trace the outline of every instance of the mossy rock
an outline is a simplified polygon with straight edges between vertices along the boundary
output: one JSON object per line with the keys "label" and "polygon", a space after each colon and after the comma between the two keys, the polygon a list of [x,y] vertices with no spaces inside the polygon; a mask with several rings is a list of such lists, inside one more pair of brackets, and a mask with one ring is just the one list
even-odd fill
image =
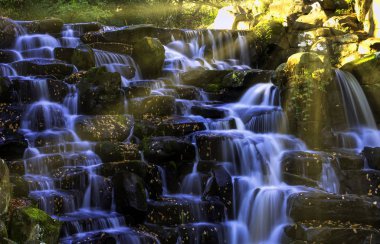
{"label": "mossy rock", "polygon": [[8,211],[9,203],[11,196],[11,188],[9,176],[9,170],[4,160],[0,159],[0,197],[1,195],[0,202],[0,215],[4,214]]}
{"label": "mossy rock", "polygon": [[254,36],[261,46],[263,48],[267,47],[268,45],[273,44],[280,45],[281,38],[282,39],[285,35],[285,29],[282,22],[282,19],[271,19],[267,20],[263,20],[258,23],[253,29],[252,32]]}
{"label": "mossy rock", "polygon": [[41,33],[45,34],[46,33],[53,34],[60,33],[64,24],[63,20],[56,18],[47,18],[49,19],[38,20],[29,22],[25,24],[25,28],[27,29],[29,33]]}
{"label": "mossy rock", "polygon": [[165,58],[165,50],[163,46],[159,40],[155,38],[148,37],[144,37],[143,39],[135,43],[133,47],[133,57],[136,62],[139,66],[144,77],[147,78],[158,77],[161,73]]}
{"label": "mossy rock", "polygon": [[59,238],[61,225],[59,221],[52,219],[48,214],[43,211],[36,208],[30,207],[25,207],[14,210],[11,217],[10,228],[10,239],[11,239],[19,243],[34,242],[43,242],[48,244],[52,243],[57,243]]}
{"label": "mossy rock", "polygon": [[376,54],[372,54],[364,56],[363,58],[357,59],[344,65],[341,69],[344,70],[348,71],[354,74],[354,76],[358,79],[360,84],[365,85],[370,85],[379,84],[380,82],[379,78],[380,76],[380,53],[374,53]]}

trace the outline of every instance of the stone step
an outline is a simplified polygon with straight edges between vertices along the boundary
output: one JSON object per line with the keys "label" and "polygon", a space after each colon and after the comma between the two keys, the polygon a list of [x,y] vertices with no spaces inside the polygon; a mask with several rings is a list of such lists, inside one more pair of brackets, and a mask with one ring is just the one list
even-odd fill
{"label": "stone step", "polygon": [[354,194],[370,196],[380,196],[380,171],[376,170],[367,169],[363,170],[346,170],[342,171],[342,177],[340,183],[341,192],[348,194]]}
{"label": "stone step", "polygon": [[147,223],[169,226],[177,226],[182,224],[198,222],[223,222],[226,218],[226,210],[222,202],[214,201],[204,201],[199,198],[194,197],[190,195],[175,195],[171,196],[165,196],[156,201],[148,201]]}
{"label": "stone step", "polygon": [[339,195],[322,192],[304,192],[302,193],[295,193],[290,196],[287,203],[289,216],[295,221],[307,221],[312,220],[327,221],[329,220],[334,221],[338,221],[367,224],[375,226],[380,226],[380,202],[378,197],[366,197],[354,195]]}

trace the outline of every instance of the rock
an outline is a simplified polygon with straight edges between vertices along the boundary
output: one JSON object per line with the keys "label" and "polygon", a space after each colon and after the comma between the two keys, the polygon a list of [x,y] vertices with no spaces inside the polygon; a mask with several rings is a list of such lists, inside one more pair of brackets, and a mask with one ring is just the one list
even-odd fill
{"label": "rock", "polygon": [[368,166],[373,169],[380,170],[380,147],[373,147],[375,148],[368,147],[364,147],[363,151],[360,153],[366,158]]}
{"label": "rock", "polygon": [[28,33],[38,33],[45,34],[45,33],[54,34],[61,33],[64,22],[60,19],[55,18],[51,18],[49,19],[38,20],[27,22],[26,22],[22,25],[27,29]]}
{"label": "rock", "polygon": [[324,27],[335,28],[333,29],[339,30],[343,32],[347,32],[356,31],[360,29],[359,27],[359,23],[355,15],[345,15],[341,16],[334,16],[330,18],[325,22],[323,24]]}
{"label": "rock", "polygon": [[332,80],[331,72],[331,68],[327,62],[323,62],[321,58],[314,53],[301,52],[290,56],[284,68],[284,73],[286,77],[285,91],[283,95],[283,107],[289,119],[290,131],[298,137],[305,141],[310,147],[318,147],[323,141],[321,132],[323,128],[329,125],[326,114],[328,111],[327,98],[326,91],[327,87]]}
{"label": "rock", "polygon": [[359,45],[358,49],[358,53],[362,55],[366,55],[380,51],[380,39],[378,38],[369,38],[360,42]]}
{"label": "rock", "polygon": [[135,174],[127,172],[123,172],[115,175],[112,180],[114,187],[114,199],[117,212],[132,217],[135,223],[143,223],[147,209],[147,202],[145,190],[143,181],[140,177]]}
{"label": "rock", "polygon": [[173,162],[178,165],[182,163],[189,162],[189,163],[194,162],[195,158],[195,148],[192,143],[175,137],[165,136],[163,137],[154,137],[144,143],[143,148],[144,155],[145,159],[152,163],[159,164]]}
{"label": "rock", "polygon": [[228,173],[226,169],[221,166],[216,166],[211,172],[211,176],[208,180],[205,189],[203,193],[203,197],[207,200],[212,199],[215,197],[222,202],[223,202],[228,212],[231,217],[233,216],[233,189],[232,178],[230,174]]}
{"label": "rock", "polygon": [[218,91],[223,88],[221,85],[224,77],[231,71],[225,70],[190,70],[192,71],[185,72],[180,74],[180,80],[181,80],[183,84],[187,85],[194,86],[201,88],[207,91],[213,92]]}
{"label": "rock", "polygon": [[73,65],[67,64],[57,60],[53,60],[33,59],[29,59],[27,60],[19,61],[12,63],[13,68],[16,70],[18,75],[27,76],[37,76],[52,75],[58,78],[63,78],[73,73],[74,69]]}
{"label": "rock", "polygon": [[8,18],[4,17],[0,17],[0,48],[10,48],[13,46],[18,35],[21,34],[20,30],[21,30],[19,26],[12,20]]}
{"label": "rock", "polygon": [[4,134],[1,133],[0,142],[0,158],[2,158],[6,160],[14,160],[21,159],[23,156],[25,150],[28,146],[28,144],[26,140],[23,135],[17,133],[13,133],[9,134],[8,133]]}
{"label": "rock", "polygon": [[121,79],[120,74],[116,73],[107,72],[105,68],[101,67],[102,68],[93,68],[83,75],[79,77],[79,82],[77,85],[79,93],[78,100],[78,112],[82,114],[87,114],[91,115],[96,114],[118,114],[123,112],[124,108],[124,98],[123,93],[121,89]]}
{"label": "rock", "polygon": [[72,27],[71,28],[80,32],[81,33],[85,33],[93,31],[98,31],[102,28],[102,24],[98,22],[86,22],[84,23],[79,23],[67,24]]}
{"label": "rock", "polygon": [[321,27],[325,21],[327,21],[328,17],[327,16],[319,2],[315,2],[310,6],[311,10],[307,15],[303,15],[297,18],[295,22],[292,27],[295,29],[301,30],[305,30],[310,29],[317,27]]}
{"label": "rock", "polygon": [[0,77],[0,102],[3,103],[10,103],[15,99],[14,94],[14,88],[13,83],[9,78],[5,77]]}
{"label": "rock", "polygon": [[9,204],[10,201],[12,188],[11,187],[9,175],[9,171],[7,165],[4,160],[0,159],[0,195],[2,196],[0,200],[0,215],[4,215],[8,210]]}
{"label": "rock", "polygon": [[228,238],[226,235],[225,230],[221,224],[205,223],[193,223],[189,224],[178,226],[179,237],[182,243],[186,243],[186,244],[203,242],[204,243],[221,243],[225,242]]}
{"label": "rock", "polygon": [[60,227],[61,225],[59,221],[53,219],[43,211],[32,207],[26,207],[22,208],[15,209],[12,213],[11,219],[9,227],[9,237],[10,239],[20,243],[33,242],[43,242],[49,244],[57,243],[59,239],[60,235]]}
{"label": "rock", "polygon": [[291,237],[294,240],[311,243],[365,243],[373,241],[377,242],[380,238],[380,232],[376,229],[371,226],[352,223],[347,223],[327,221],[304,221],[291,225],[293,226],[288,226],[284,229],[287,236]]}
{"label": "rock", "polygon": [[66,62],[74,65],[80,70],[87,70],[95,66],[95,58],[93,50],[88,46],[86,45],[79,45],[79,46],[75,48],[71,48],[59,47],[54,49],[54,54],[55,58],[62,60]]}
{"label": "rock", "polygon": [[346,153],[337,151],[338,152],[333,152],[332,155],[337,162],[337,164],[341,170],[359,170],[364,168],[364,157],[360,155]]}
{"label": "rock", "polygon": [[286,184],[291,185],[300,185],[307,186],[315,188],[319,188],[319,182],[306,177],[305,177],[298,175],[285,172],[283,172],[282,175],[282,179]]}
{"label": "rock", "polygon": [[192,106],[191,109],[191,114],[198,115],[199,115],[206,118],[217,119],[223,118],[227,116],[228,115],[228,111],[224,109],[216,108],[218,107],[202,106]]}
{"label": "rock", "polygon": [[52,172],[52,176],[55,178],[60,189],[67,190],[78,190],[85,191],[87,188],[89,181],[89,177],[88,172],[84,169],[77,167],[62,167]]}
{"label": "rock", "polygon": [[380,89],[377,78],[380,74],[379,67],[380,63],[380,59],[378,59],[378,54],[373,54],[362,57],[364,58],[357,59],[344,65],[341,69],[351,72],[358,80],[359,84],[361,85],[366,96],[377,123],[380,123],[380,97],[378,96]]}
{"label": "rock", "polygon": [[10,181],[12,185],[12,196],[18,198],[27,198],[29,194],[29,184],[27,180],[22,176],[17,176],[10,176]]}
{"label": "rock", "polygon": [[151,78],[158,77],[161,73],[165,58],[165,51],[163,46],[159,40],[154,38],[149,37],[145,37],[140,40],[133,45],[133,54],[132,56],[140,68],[141,72],[144,76],[144,78]]}
{"label": "rock", "polygon": [[340,183],[340,192],[350,194],[354,194],[368,196],[380,196],[380,190],[378,187],[380,184],[380,171],[374,170],[346,170],[341,172],[342,177]]}
{"label": "rock", "polygon": [[106,42],[106,40],[103,35],[102,32],[96,31],[89,31],[91,32],[87,32],[80,37],[81,41],[86,44],[89,44],[99,42]]}
{"label": "rock", "polygon": [[282,172],[291,173],[289,174],[297,175],[301,177],[306,177],[319,182],[321,175],[322,171],[322,167],[324,160],[320,154],[315,153],[311,153],[299,151],[292,151],[290,152],[284,153],[281,159],[281,166]]}
{"label": "rock", "polygon": [[95,148],[95,153],[101,158],[103,163],[112,162],[114,162],[126,160],[136,160],[140,159],[140,155],[139,153],[138,146],[134,144],[127,143],[113,142],[106,141],[104,142],[100,142],[96,143]]}
{"label": "rock", "polygon": [[343,10],[348,9],[350,7],[348,2],[344,0],[325,0],[321,1],[318,1],[321,5],[324,10],[327,10],[334,11],[338,9]]}
{"label": "rock", "polygon": [[15,61],[17,61],[21,59],[20,54],[16,51],[12,50],[8,50],[4,49],[5,50],[0,49],[0,63],[11,63]]}
{"label": "rock", "polygon": [[157,201],[149,201],[148,204],[147,223],[169,226],[177,226],[183,224],[197,222],[220,222],[224,221],[225,217],[225,210],[224,206],[221,202],[217,201],[202,201],[190,199],[182,198],[177,198],[163,197]]}
{"label": "rock", "polygon": [[133,173],[144,179],[146,178],[148,165],[145,163],[139,160],[122,160],[124,161],[107,162],[102,164],[100,168],[99,174],[105,177],[112,177],[118,173],[123,172],[128,172]]}
{"label": "rock", "polygon": [[81,116],[76,119],[75,126],[76,131],[82,140],[97,141],[109,141],[113,142],[118,141],[124,141],[129,137],[134,123],[131,117],[123,115],[98,115],[96,116]]}
{"label": "rock", "polygon": [[8,241],[8,238],[7,227],[3,221],[0,221],[0,241],[5,242],[7,239]]}
{"label": "rock", "polygon": [[365,198],[353,195],[336,195],[320,192],[304,192],[302,193],[296,193],[291,195],[288,199],[288,208],[289,216],[295,221],[303,221],[316,220],[325,221],[329,220],[336,221],[349,221],[353,223],[360,223],[378,226],[380,223],[379,219],[380,213],[380,205],[375,199]]}
{"label": "rock", "polygon": [[161,117],[166,116],[170,116],[175,114],[176,108],[175,102],[175,98],[171,96],[148,96],[150,97],[140,98],[133,100],[128,103],[128,109],[129,113],[134,115],[135,117],[140,118],[147,116]]}
{"label": "rock", "polygon": [[150,95],[151,93],[151,88],[149,87],[136,86],[132,86],[130,87],[124,87],[123,89],[125,93],[126,98],[131,99],[139,97],[146,97]]}
{"label": "rock", "polygon": [[149,199],[156,200],[163,194],[163,185],[161,171],[157,166],[153,164],[154,165],[148,165],[146,175],[144,179],[149,196]]}
{"label": "rock", "polygon": [[292,19],[294,20],[301,14],[305,12],[305,5],[304,1],[281,0],[276,0],[278,1],[272,1],[272,2],[269,6],[269,15],[274,17],[277,18],[286,20],[287,19],[291,21]]}
{"label": "rock", "polygon": [[109,43],[100,42],[90,43],[89,45],[91,48],[105,51],[122,54],[125,55],[132,55],[133,46],[131,45],[120,43],[113,42]]}

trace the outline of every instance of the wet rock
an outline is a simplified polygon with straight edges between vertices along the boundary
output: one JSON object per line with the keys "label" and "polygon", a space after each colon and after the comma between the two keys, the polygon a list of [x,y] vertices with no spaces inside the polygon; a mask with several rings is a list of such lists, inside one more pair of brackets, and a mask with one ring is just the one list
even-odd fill
{"label": "wet rock", "polygon": [[220,91],[223,88],[221,84],[222,84],[223,78],[231,71],[225,70],[193,70],[191,71],[185,72],[180,74],[180,78],[183,84],[188,85],[195,86],[204,89],[205,91],[212,92]]}
{"label": "wet rock", "polygon": [[366,198],[353,195],[335,195],[326,193],[312,192],[295,193],[291,195],[288,200],[288,209],[290,217],[295,221],[316,220],[327,221],[325,220],[340,221],[349,221],[353,223],[360,223],[378,226],[380,223],[380,206],[376,199]]}
{"label": "wet rock", "polygon": [[96,49],[110,52],[117,53],[125,55],[132,55],[132,52],[133,48],[131,45],[127,45],[127,44],[113,42],[109,43],[100,42],[97,42],[89,44],[90,47]]}
{"label": "wet rock", "polygon": [[28,197],[29,193],[29,185],[27,180],[22,176],[21,176],[14,175],[10,176],[10,182],[12,185],[12,196],[18,198],[24,198]]}
{"label": "wet rock", "polygon": [[0,48],[11,48],[13,45],[19,33],[18,32],[19,28],[11,19],[4,17],[0,17]]}
{"label": "wet rock", "polygon": [[114,162],[126,160],[136,160],[140,159],[140,153],[139,155],[138,145],[128,143],[112,142],[107,141],[105,142],[98,142],[95,146],[95,153],[101,158],[103,163],[110,162]]}
{"label": "wet rock", "polygon": [[205,132],[206,133],[200,133],[195,136],[197,148],[198,148],[199,158],[202,160],[206,160],[217,161],[221,162],[225,161],[225,157],[222,151],[226,142],[232,139],[232,136],[221,134],[217,134]]}
{"label": "wet rock", "polygon": [[[25,168],[26,172],[33,174],[41,174],[48,173],[56,169],[64,166],[65,162],[63,156],[59,154],[47,154],[49,155],[45,155],[29,158],[24,160],[24,162],[18,162],[23,163]],[[13,162],[13,168],[16,167],[15,162]],[[18,168],[21,168],[21,164],[20,167]]]}
{"label": "wet rock", "polygon": [[177,243],[183,244],[198,243],[223,243],[228,239],[225,235],[223,226],[219,224],[203,223],[199,223],[195,224],[188,224],[178,227],[179,236],[179,240]]}
{"label": "wet rock", "polygon": [[366,158],[368,166],[371,168],[378,170],[380,170],[380,148],[378,147],[370,148],[372,147],[365,147],[362,152],[362,155]]}
{"label": "wet rock", "polygon": [[28,144],[26,140],[23,135],[16,133],[6,133],[4,134],[0,133],[1,137],[0,138],[0,157],[6,160],[14,160],[21,159],[25,150],[28,146]]}
{"label": "wet rock", "polygon": [[98,115],[96,116],[81,116],[76,119],[75,124],[76,133],[77,132],[81,139],[85,140],[96,141],[109,141],[113,142],[118,141],[124,141],[129,137],[134,123],[131,117],[123,115]]}
{"label": "wet rock", "polygon": [[3,49],[5,50],[0,49],[0,63],[11,63],[20,59],[20,56],[16,51],[10,50]]}
{"label": "wet rock", "polygon": [[285,227],[285,232],[287,236],[291,237],[291,239],[310,243],[365,243],[373,241],[379,241],[380,237],[380,232],[376,229],[371,226],[352,223],[347,223],[327,221],[324,222],[320,221],[306,221],[304,222],[300,222],[290,226]]}
{"label": "wet rock", "polygon": [[224,206],[221,202],[215,201],[203,201],[195,199],[176,198],[162,197],[162,199],[155,201],[149,201],[148,204],[147,223],[169,226],[175,226],[188,223],[199,222],[220,222],[224,221],[225,217],[224,210],[225,212]]}
{"label": "wet rock", "polygon": [[128,108],[130,113],[139,118],[146,116],[152,116],[157,117],[169,116],[174,114],[176,110],[175,102],[175,98],[171,96],[149,96],[149,97],[134,99],[128,103]]}
{"label": "wet rock", "polygon": [[228,111],[226,110],[215,107],[205,106],[192,106],[191,109],[191,113],[195,115],[199,115],[206,118],[217,119],[224,118],[228,113]]}
{"label": "wet rock", "polygon": [[66,62],[74,65],[80,70],[87,70],[95,66],[95,58],[93,50],[88,46],[86,45],[81,45],[75,48],[71,48],[59,47],[54,49],[54,54],[55,58]]}
{"label": "wet rock", "polygon": [[328,18],[322,7],[319,2],[316,2],[311,5],[310,6],[311,10],[307,15],[303,15],[297,18],[293,26],[294,29],[304,30],[311,29],[317,27],[321,27],[325,21],[327,21]]}
{"label": "wet rock", "polygon": [[0,159],[0,193],[1,197],[0,202],[0,215],[4,215],[8,210],[9,204],[10,201],[12,188],[11,187],[9,175],[9,171],[7,165],[4,160]]}
{"label": "wet rock", "polygon": [[87,32],[80,37],[80,38],[82,42],[87,44],[99,42],[105,42],[106,40],[102,34],[101,32],[97,31],[89,31],[91,32]]}
{"label": "wet rock", "polygon": [[345,153],[346,152],[341,152],[337,151],[339,152],[333,152],[332,155],[337,162],[337,164],[341,170],[359,170],[364,168],[364,157],[360,155]]}
{"label": "wet rock", "polygon": [[288,173],[300,176],[309,178],[313,180],[319,180],[321,176],[322,169],[323,159],[320,154],[297,151],[286,152],[282,157],[281,162],[281,167],[282,171]]}
{"label": "wet rock", "polygon": [[79,77],[79,82],[77,85],[79,93],[78,102],[78,112],[82,114],[115,114],[122,112],[124,108],[123,93],[120,88],[121,88],[121,79],[120,74],[116,73],[107,72],[105,68],[101,67],[102,68],[93,68],[83,75]]}
{"label": "wet rock", "polygon": [[355,15],[345,15],[343,16],[334,16],[330,18],[325,22],[323,24],[324,27],[328,27],[332,28],[345,32],[355,31],[359,30],[359,23]]}
{"label": "wet rock", "polygon": [[43,34],[47,33],[52,34],[61,33],[64,22],[60,19],[55,18],[51,18],[49,19],[37,20],[23,23],[25,24],[22,25],[27,29],[28,33],[39,33]]}
{"label": "wet rock", "polygon": [[53,61],[49,60],[49,61],[38,59],[30,59],[28,60],[19,61],[12,63],[12,65],[19,75],[28,76],[51,75],[55,76],[59,78],[63,78],[73,73],[74,69],[73,65],[67,64],[60,61]]}
{"label": "wet rock", "polygon": [[162,197],[163,189],[163,185],[161,173],[157,165],[151,164],[153,165],[147,165],[147,170],[146,175],[144,179],[149,196],[149,199],[157,200],[161,195]]}
{"label": "wet rock", "polygon": [[57,185],[58,185],[60,189],[69,190],[82,190],[84,191],[87,187],[89,180],[88,172],[84,169],[76,167],[62,167],[52,172],[52,176],[57,179]]}
{"label": "wet rock", "polygon": [[119,172],[130,172],[135,174],[141,177],[141,178],[145,178],[146,176],[147,166],[144,162],[137,160],[123,160],[125,161],[111,162],[103,163],[100,169],[99,174],[105,177],[111,177],[115,175]]}
{"label": "wet rock", "polygon": [[349,194],[353,194],[371,196],[380,196],[380,171],[374,170],[346,170],[341,172],[342,176],[340,182],[340,192]]}
{"label": "wet rock", "polygon": [[0,77],[0,102],[3,103],[10,103],[15,99],[14,92],[13,82],[8,78],[6,77]]}
{"label": "wet rock", "polygon": [[85,33],[93,31],[98,31],[102,28],[102,24],[98,22],[87,22],[83,23],[78,23],[68,24],[71,25],[72,29],[77,30],[81,33]]}
{"label": "wet rock", "polygon": [[222,202],[223,202],[231,218],[233,214],[233,190],[232,177],[223,166],[218,166],[211,171],[211,176],[208,180],[204,191],[203,196],[206,200],[211,199],[215,197]]}
{"label": "wet rock", "polygon": [[144,37],[133,45],[133,54],[132,56],[137,64],[139,65],[141,71],[145,78],[158,77],[161,73],[165,58],[165,51],[163,46],[159,40],[154,38],[148,37]]}
{"label": "wet rock", "polygon": [[153,163],[160,164],[167,163],[172,161],[176,163],[176,164],[180,164],[186,162],[193,162],[195,159],[195,149],[194,145],[187,141],[174,137],[165,136],[167,137],[154,137],[144,143],[143,148],[144,156],[146,160]]}
{"label": "wet rock", "polygon": [[286,78],[285,91],[282,97],[284,110],[288,116],[290,131],[298,137],[305,141],[310,147],[318,147],[323,143],[322,132],[325,127],[329,126],[328,116],[325,114],[330,110],[324,109],[329,107],[327,103],[326,88],[332,80],[331,69],[328,62],[324,62],[317,54],[313,53],[302,52],[290,56],[284,68]]}
{"label": "wet rock", "polygon": [[11,219],[9,227],[9,237],[10,239],[20,243],[33,242],[44,242],[48,244],[58,243],[57,242],[59,238],[60,230],[61,225],[59,221],[53,219],[43,211],[32,207],[25,207],[23,208],[15,209],[12,213]]}
{"label": "wet rock", "polygon": [[282,179],[286,184],[291,185],[300,185],[307,186],[315,188],[319,188],[319,182],[303,176],[298,175],[285,172],[283,172],[282,177]]}
{"label": "wet rock", "polygon": [[123,88],[123,89],[125,93],[126,98],[131,99],[141,97],[146,97],[150,95],[151,93],[151,88],[147,87],[137,86],[130,86],[132,87],[127,87]]}
{"label": "wet rock", "polygon": [[135,174],[128,172],[123,172],[115,175],[112,180],[114,187],[114,199],[117,212],[131,217],[134,223],[140,223],[144,222],[145,216],[147,209],[147,202],[145,190],[143,181],[140,177]]}
{"label": "wet rock", "polygon": [[158,236],[161,243],[164,244],[176,243],[178,238],[178,232],[176,227],[169,227],[145,223],[143,227],[143,228],[148,230],[149,232],[153,233]]}

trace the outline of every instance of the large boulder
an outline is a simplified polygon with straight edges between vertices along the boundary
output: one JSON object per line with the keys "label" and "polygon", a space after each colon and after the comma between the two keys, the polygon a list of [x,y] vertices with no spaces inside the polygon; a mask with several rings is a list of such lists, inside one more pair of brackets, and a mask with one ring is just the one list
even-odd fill
{"label": "large boulder", "polygon": [[23,26],[27,29],[28,33],[39,33],[43,34],[47,33],[52,34],[56,34],[61,32],[64,23],[63,20],[55,18],[50,18],[48,19],[30,21],[23,23]]}
{"label": "large boulder", "polygon": [[116,142],[104,141],[106,142],[98,142],[95,147],[95,153],[101,158],[103,163],[110,162],[114,162],[126,160],[137,160],[141,157],[138,150],[138,146],[135,144],[124,143]]}
{"label": "large boulder", "polygon": [[78,112],[82,114],[116,114],[124,112],[124,100],[123,93],[121,89],[121,78],[120,74],[116,73],[107,72],[105,68],[101,67],[102,68],[93,68],[79,78],[79,82],[77,85],[79,94],[78,101]]}
{"label": "large boulder", "polygon": [[362,152],[362,154],[366,159],[368,166],[373,169],[380,170],[380,147],[365,147]]}
{"label": "large boulder", "polygon": [[337,221],[367,224],[377,226],[380,224],[380,203],[374,199],[351,195],[337,195],[320,192],[305,192],[301,193],[296,193],[291,195],[288,199],[288,208],[289,216],[295,221],[304,221],[315,220],[326,221],[328,220]]}
{"label": "large boulder", "polygon": [[11,48],[14,44],[15,41],[17,37],[20,33],[20,27],[14,22],[10,19],[5,17],[0,17],[0,48]]}
{"label": "large boulder", "polygon": [[328,18],[322,7],[319,2],[315,2],[310,6],[311,10],[307,15],[303,15],[297,18],[293,26],[294,29],[305,30],[314,28],[319,27],[321,27],[325,21],[327,21]]}
{"label": "large boulder", "polygon": [[55,58],[62,60],[66,62],[74,65],[80,70],[87,70],[95,66],[95,58],[93,50],[88,46],[85,45],[81,45],[75,48],[69,48],[59,47],[54,49],[54,54]]}
{"label": "large boulder", "polygon": [[100,42],[97,42],[89,44],[90,47],[96,49],[110,52],[117,53],[125,55],[132,55],[133,47],[134,46],[126,44],[113,42],[110,43]]}
{"label": "large boulder", "polygon": [[154,137],[144,143],[143,147],[145,159],[150,162],[158,164],[167,163],[172,161],[178,164],[185,162],[193,162],[196,156],[195,153],[195,148],[193,144],[184,140],[173,137],[165,136],[167,137]]}
{"label": "large boulder", "polygon": [[291,132],[305,141],[310,147],[319,147],[322,143],[322,130],[328,125],[327,116],[327,92],[326,88],[332,79],[331,72],[331,67],[315,53],[302,52],[290,56],[284,68],[284,72],[286,79],[284,87],[283,104],[284,109],[289,119],[289,124]]}
{"label": "large boulder", "polygon": [[143,223],[144,221],[147,209],[147,200],[144,183],[142,179],[134,173],[126,172],[122,172],[117,174],[113,177],[114,192],[115,210],[118,212],[131,217],[131,221],[135,223]]}
{"label": "large boulder", "polygon": [[63,78],[71,74],[75,71],[75,67],[73,65],[64,63],[64,62],[56,60],[36,59],[29,59],[25,60],[19,61],[12,63],[12,67],[16,70],[18,75],[29,76],[49,75],[53,75],[59,78]]}
{"label": "large boulder", "polygon": [[61,223],[58,221],[53,219],[47,214],[43,211],[36,208],[30,207],[16,208],[12,213],[9,228],[9,238],[19,243],[30,243],[43,242],[49,244],[57,243],[59,239],[60,235],[60,231]]}
{"label": "large boulder", "polygon": [[152,116],[157,117],[170,116],[175,114],[176,109],[175,102],[175,98],[172,96],[148,96],[150,97],[138,98],[134,99],[130,101],[128,105],[128,109],[129,113],[134,115],[135,117],[140,118],[146,116]]}
{"label": "large boulder", "polygon": [[82,140],[99,141],[124,141],[129,137],[134,123],[132,118],[128,116],[122,115],[100,115],[96,116],[81,116],[76,119],[75,123],[75,127],[76,131]]}
{"label": "large boulder", "polygon": [[158,77],[161,73],[165,58],[165,50],[163,46],[159,40],[154,38],[148,37],[144,37],[133,45],[133,54],[132,56],[136,62],[139,66],[144,78],[151,78]]}

